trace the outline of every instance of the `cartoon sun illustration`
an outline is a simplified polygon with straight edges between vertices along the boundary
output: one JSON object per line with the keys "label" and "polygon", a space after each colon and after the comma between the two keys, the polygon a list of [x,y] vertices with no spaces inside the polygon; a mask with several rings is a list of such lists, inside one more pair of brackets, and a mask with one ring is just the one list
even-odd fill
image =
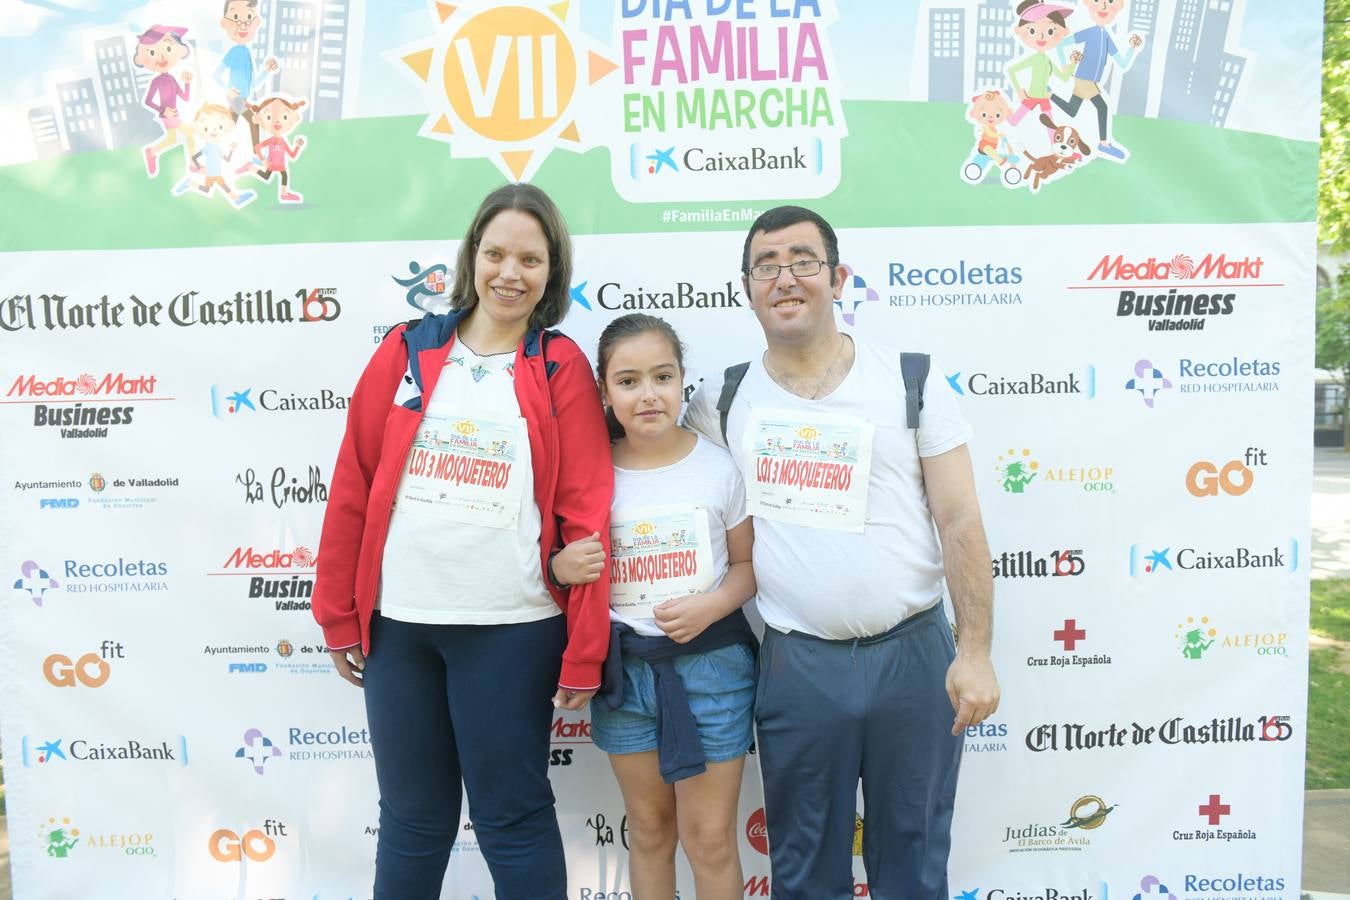
{"label": "cartoon sun illustration", "polygon": [[430,112],[418,135],[450,144],[455,158],[489,158],[508,179],[528,181],[555,146],[566,145],[577,152],[587,149],[575,118],[581,95],[619,67],[593,48],[594,44],[579,28],[579,3],[523,0],[507,5],[479,0],[455,4],[433,1],[428,4],[435,26],[432,34],[396,51],[396,57],[421,84]]}

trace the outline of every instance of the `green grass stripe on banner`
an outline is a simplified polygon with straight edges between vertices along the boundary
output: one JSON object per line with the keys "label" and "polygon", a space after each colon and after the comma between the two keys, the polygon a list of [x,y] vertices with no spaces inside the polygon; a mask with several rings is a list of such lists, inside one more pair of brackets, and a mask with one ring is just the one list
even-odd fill
{"label": "green grass stripe on banner", "polygon": [[[1314,221],[1318,144],[1166,120],[1120,117],[1113,122],[1114,136],[1134,154],[1125,166],[1095,160],[1033,194],[1025,189],[1005,190],[991,178],[977,187],[963,183],[957,175],[974,142],[962,105],[912,102],[847,102],[845,108],[850,135],[843,141],[843,185],[828,197],[804,201],[786,198],[733,202],[631,204],[620,199],[611,186],[607,147],[580,154],[554,149],[533,181],[556,197],[575,234],[745,229],[744,221],[663,224],[665,210],[766,208],[781,202],[806,202],[839,227],[1059,224],[1217,224]],[[183,164],[181,148],[167,152],[159,179],[147,180],[138,149],[72,155],[0,169],[0,197],[3,201],[0,250],[115,249],[459,238],[480,198],[504,179],[485,159],[453,159],[446,145],[416,136],[421,116],[304,123],[305,153],[292,164],[292,188],[304,195],[305,203],[287,207],[276,202],[276,186],[245,177],[238,186],[260,191],[260,198],[243,211],[232,210],[222,196],[169,196]]]}

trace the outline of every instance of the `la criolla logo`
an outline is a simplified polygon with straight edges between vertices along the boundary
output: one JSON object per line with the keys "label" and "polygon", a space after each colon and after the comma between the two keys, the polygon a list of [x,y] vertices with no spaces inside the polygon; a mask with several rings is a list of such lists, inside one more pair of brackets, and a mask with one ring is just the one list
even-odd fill
{"label": "la criolla logo", "polygon": [[595,143],[576,121],[586,91],[618,68],[580,28],[580,3],[518,0],[507,7],[488,0],[472,0],[457,4],[438,2],[431,5],[434,17],[432,33],[396,51],[395,56],[420,84],[429,114],[418,133],[423,137],[448,143],[455,158],[487,158],[511,181],[528,181],[555,147],[563,147],[580,153]]}

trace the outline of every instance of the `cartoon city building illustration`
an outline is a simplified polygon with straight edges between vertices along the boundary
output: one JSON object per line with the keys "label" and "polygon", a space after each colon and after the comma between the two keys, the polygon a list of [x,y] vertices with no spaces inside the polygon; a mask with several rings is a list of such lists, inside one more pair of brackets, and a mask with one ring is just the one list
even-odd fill
{"label": "cartoon city building illustration", "polygon": [[967,93],[964,89],[965,49],[965,9],[960,7],[930,8],[928,21],[929,32],[928,100],[940,102],[961,102]]}

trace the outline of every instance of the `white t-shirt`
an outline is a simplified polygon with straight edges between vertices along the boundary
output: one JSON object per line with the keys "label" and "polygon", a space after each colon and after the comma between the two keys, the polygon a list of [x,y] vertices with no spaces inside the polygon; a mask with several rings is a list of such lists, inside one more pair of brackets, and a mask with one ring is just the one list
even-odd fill
{"label": "white t-shirt", "polygon": [[535,621],[562,614],[543,583],[540,561],[540,513],[534,496],[531,452],[513,381],[514,352],[480,356],[457,338],[431,396],[404,465],[387,534],[377,606],[384,616],[402,621],[436,624],[499,624]]}
{"label": "white t-shirt", "polygon": [[[730,565],[725,533],[746,520],[744,485],[730,454],[701,435],[692,450],[680,461],[658,469],[636,470],[616,467],[611,523],[611,604],[631,595],[635,600],[647,591],[680,590],[681,586],[696,585],[699,593],[719,588]],[[654,637],[664,634],[649,616],[633,617],[622,614],[611,607],[611,620],[627,624],[640,634]],[[644,554],[643,537],[661,541],[654,553]],[[702,516],[707,528],[684,527],[691,516]],[[704,547],[696,532],[702,533],[708,542]]]}
{"label": "white t-shirt", "polygon": [[[942,558],[923,483],[920,458],[936,456],[967,443],[972,434],[952,395],[930,374],[917,434],[905,427],[905,394],[898,352],[855,339],[856,359],[844,380],[829,396],[809,401],[784,390],[767,374],[760,359],[753,360],[738,390],[728,418],[727,440],[753,499],[759,488],[749,482],[767,473],[778,474],[772,454],[755,459],[755,446],[778,441],[784,423],[795,424],[804,435],[850,428],[871,446],[845,455],[859,463],[851,469],[860,479],[865,471],[866,496],[862,503],[841,496],[840,510],[860,515],[862,531],[848,530],[848,516],[796,511],[786,516],[753,500],[748,511],[755,516],[754,567],[758,588],[758,608],[766,623],[783,631],[797,631],[828,639],[843,640],[880,634],[941,598],[943,588]],[[792,471],[806,487],[798,495],[809,498],[848,481],[838,477],[842,458],[837,444],[813,448],[820,461],[801,457]],[[685,423],[720,443],[721,435],[716,400],[721,386],[705,383],[691,400]],[[795,484],[775,488],[790,511]],[[817,428],[817,418],[830,424]],[[775,433],[763,423],[779,426]]]}

